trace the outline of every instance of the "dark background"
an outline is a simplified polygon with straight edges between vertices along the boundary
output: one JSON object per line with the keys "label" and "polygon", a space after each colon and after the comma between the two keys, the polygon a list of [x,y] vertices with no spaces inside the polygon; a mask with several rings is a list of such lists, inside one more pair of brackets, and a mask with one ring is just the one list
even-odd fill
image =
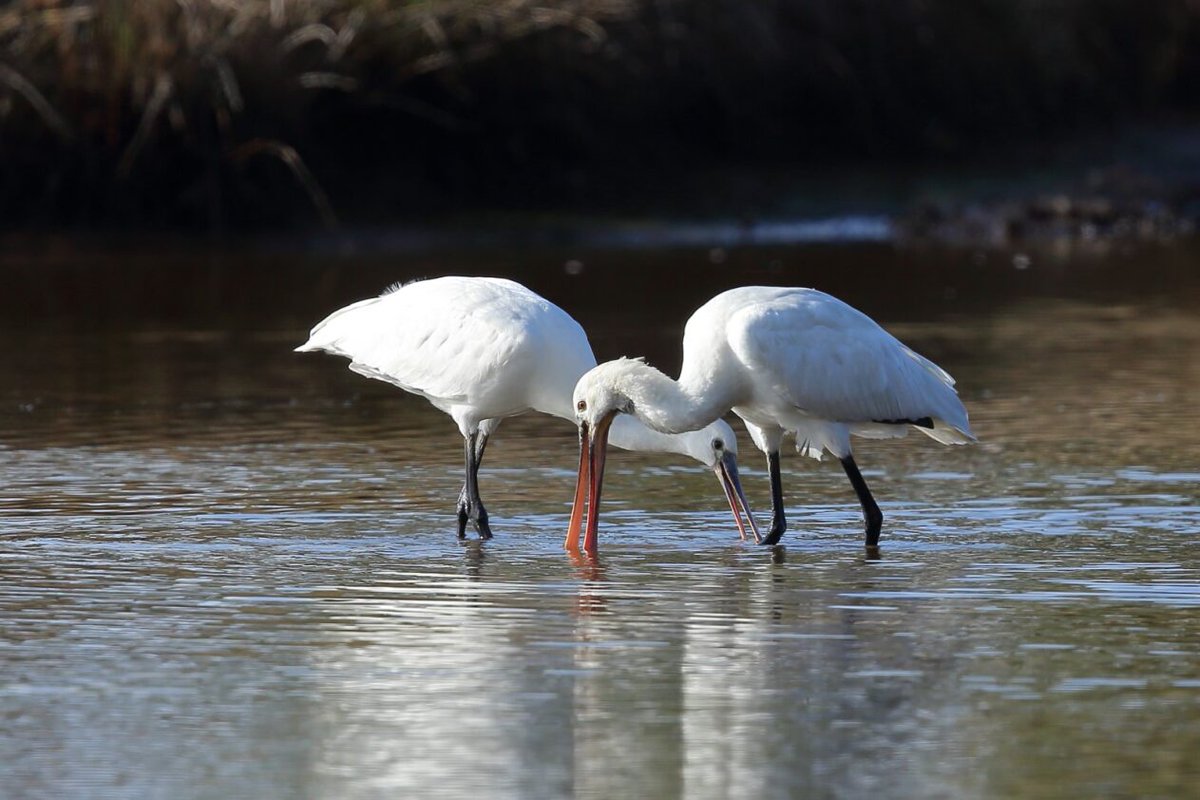
{"label": "dark background", "polygon": [[[1065,156],[1079,175],[1127,161],[1153,176],[1159,201],[1184,210],[1196,199],[1194,171],[1155,162],[1155,136],[1126,151],[1104,145],[1136,130],[1170,130],[1171,141],[1195,148],[1200,94],[1200,4],[1191,0],[899,0],[577,0],[573,2],[249,2],[223,5],[155,0],[95,2],[16,1],[0,10],[0,222],[4,229],[231,231],[409,223],[479,214],[769,215],[849,173],[924,175],[938,170],[964,174],[988,164],[1003,171],[1053,172]],[[887,205],[868,182],[858,205]]]}

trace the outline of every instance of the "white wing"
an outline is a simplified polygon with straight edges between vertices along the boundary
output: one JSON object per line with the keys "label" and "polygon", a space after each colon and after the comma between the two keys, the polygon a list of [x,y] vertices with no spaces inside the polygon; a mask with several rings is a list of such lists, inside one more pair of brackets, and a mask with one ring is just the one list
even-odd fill
{"label": "white wing", "polygon": [[812,289],[779,289],[758,297],[726,318],[725,333],[732,353],[740,360],[759,393],[768,392],[812,417],[846,424],[938,420],[969,436],[966,413],[953,388],[954,381],[947,373],[897,340],[865,315],[833,297]]}
{"label": "white wing", "polygon": [[546,310],[552,309],[575,325],[574,321],[540,297],[514,282],[496,279],[449,277],[407,284],[376,298],[362,301],[335,312],[313,329],[309,341],[297,350],[322,350],[350,358],[352,370],[426,397],[440,407],[470,404],[482,418],[516,413],[528,407],[528,386],[521,381],[537,363],[536,347],[530,339],[545,338]]}

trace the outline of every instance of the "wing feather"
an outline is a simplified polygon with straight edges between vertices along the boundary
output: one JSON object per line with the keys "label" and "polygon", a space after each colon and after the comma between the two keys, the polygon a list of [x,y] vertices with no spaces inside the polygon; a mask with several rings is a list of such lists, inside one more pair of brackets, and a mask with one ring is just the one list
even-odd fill
{"label": "wing feather", "polygon": [[532,295],[523,286],[507,281],[444,278],[408,284],[336,311],[314,328],[307,343],[297,350],[322,350],[351,359],[351,370],[423,396],[438,404],[473,403],[476,397],[486,395],[523,347],[524,328],[505,323],[515,314],[513,304],[504,302],[515,290]]}
{"label": "wing feather", "polygon": [[966,414],[953,388],[954,381],[944,370],[910,349],[861,312],[828,295],[814,290],[781,290],[774,295],[745,306],[727,317],[726,334],[730,347],[752,376],[759,392],[767,392],[809,416],[848,424],[933,418],[968,432]]}

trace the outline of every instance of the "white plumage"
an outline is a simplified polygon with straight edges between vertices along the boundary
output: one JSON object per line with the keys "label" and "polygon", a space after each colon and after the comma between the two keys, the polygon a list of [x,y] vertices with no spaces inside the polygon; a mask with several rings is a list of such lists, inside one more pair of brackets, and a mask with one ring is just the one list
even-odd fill
{"label": "white plumage", "polygon": [[[757,447],[767,453],[772,485],[773,521],[765,542],[776,543],[786,527],[780,483],[778,455],[784,434],[793,434],[799,451],[818,459],[827,451],[841,461],[863,505],[868,546],[875,546],[883,519],[852,457],[850,434],[878,438],[904,436],[912,426],[945,445],[973,442],[966,411],[955,391],[950,375],[897,340],[864,314],[832,296],[813,289],[774,287],[743,287],[721,293],[699,308],[687,322],[683,341],[684,361],[678,382],[638,360],[623,359],[599,365],[582,378],[575,389],[576,415],[584,438],[616,413],[629,413],[660,432],[691,431],[730,410],[743,419]],[[590,513],[589,530],[597,514]]]}
{"label": "white plumage", "polygon": [[[477,472],[488,439],[503,419],[533,410],[572,420],[571,395],[577,379],[597,363],[582,327],[562,309],[516,282],[494,278],[448,276],[394,287],[380,296],[358,302],[337,311],[315,326],[300,352],[319,350],[349,358],[351,371],[386,382],[423,397],[453,418],[466,442],[467,475],[459,501],[459,536],[463,536],[467,520],[473,521],[483,537],[491,536],[486,511],[478,495]],[[718,475],[744,537],[739,509],[753,522],[738,480],[736,466],[737,439],[725,421],[715,420],[700,429],[679,435],[662,434],[631,419],[613,429],[613,444],[626,449],[685,454],[711,467]]]}

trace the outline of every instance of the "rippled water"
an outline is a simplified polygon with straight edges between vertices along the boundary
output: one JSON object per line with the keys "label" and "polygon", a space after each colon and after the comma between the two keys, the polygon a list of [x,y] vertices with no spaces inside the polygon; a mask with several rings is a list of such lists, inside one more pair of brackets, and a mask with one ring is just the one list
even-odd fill
{"label": "rippled water", "polygon": [[[1188,796],[1200,778],[1200,564],[1195,554],[1200,521],[1200,284],[1193,245],[1094,256],[1041,254],[1020,271],[1004,256],[873,247],[521,254],[373,257],[175,259],[167,276],[160,259],[41,254],[7,260],[15,289],[4,300],[9,342],[0,363],[0,785],[3,797],[941,797]],[[482,482],[498,537],[482,545],[453,538],[462,444],[450,422],[422,402],[348,373],[337,358],[291,354],[311,321],[396,279],[450,271],[514,275],[579,313],[601,357],[644,351],[670,369],[687,311],[722,287],[751,281],[822,286],[858,304],[957,376],[982,444],[950,450],[924,440],[862,443],[856,452],[886,516],[881,557],[866,558],[855,497],[836,464],[785,459],[791,529],[778,552],[741,544],[712,475],[671,459],[619,453],[610,458],[600,560],[580,563],[561,551],[577,454],[570,424],[531,417],[507,422],[489,449]],[[741,433],[743,480],[764,515],[768,504],[764,464]]]}

